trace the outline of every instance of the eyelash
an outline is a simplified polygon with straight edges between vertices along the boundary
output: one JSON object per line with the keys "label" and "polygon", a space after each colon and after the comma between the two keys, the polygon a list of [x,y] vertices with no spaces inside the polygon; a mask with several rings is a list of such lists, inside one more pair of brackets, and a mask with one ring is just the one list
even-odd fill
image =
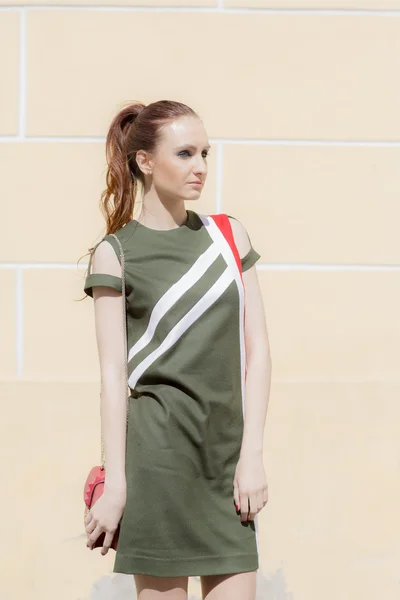
{"label": "eyelash", "polygon": [[[182,150],[179,154],[179,157],[182,153],[182,152],[188,153],[190,155],[189,151],[185,150],[183,151]],[[205,154],[205,158],[207,158],[209,153],[209,152],[206,151]]]}

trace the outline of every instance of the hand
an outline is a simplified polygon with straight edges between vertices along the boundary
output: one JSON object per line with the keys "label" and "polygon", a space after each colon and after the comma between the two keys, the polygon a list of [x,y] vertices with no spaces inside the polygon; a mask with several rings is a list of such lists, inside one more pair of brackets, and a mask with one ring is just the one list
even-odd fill
{"label": "hand", "polygon": [[236,467],[233,483],[234,500],[238,510],[241,512],[241,521],[254,520],[255,515],[260,512],[268,501],[268,489],[262,456],[260,453],[248,453],[240,457]]}
{"label": "hand", "polygon": [[111,546],[114,535],[124,511],[126,500],[126,492],[113,492],[105,490],[99,498],[87,513],[84,519],[85,528],[87,535],[87,547],[92,550],[95,542],[100,535],[104,532],[105,536],[101,554],[105,556]]}

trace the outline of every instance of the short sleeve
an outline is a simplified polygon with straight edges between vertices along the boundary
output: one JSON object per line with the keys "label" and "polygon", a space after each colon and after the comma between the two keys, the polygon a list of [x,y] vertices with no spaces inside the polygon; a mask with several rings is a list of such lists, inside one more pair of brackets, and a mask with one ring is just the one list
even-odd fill
{"label": "short sleeve", "polygon": [[[93,297],[93,287],[98,286],[103,286],[112,288],[117,291],[122,293],[122,279],[114,274],[103,272],[105,273],[91,273],[92,258],[95,251],[97,247],[104,239],[96,244],[90,257],[88,265],[88,273],[85,280],[84,285],[84,291],[88,296]],[[111,242],[111,244],[115,250],[115,245]]]}
{"label": "short sleeve", "polygon": [[[241,259],[242,270],[243,272],[247,270],[253,266],[259,259],[261,256],[252,246],[251,247],[248,253],[242,258]],[[251,246],[251,241],[250,244]]]}
{"label": "short sleeve", "polygon": [[89,274],[86,278],[84,286],[84,292],[89,296],[93,297],[93,286],[103,286],[110,287],[122,293],[122,281],[119,277],[107,274],[100,274],[97,273],[93,274]]}
{"label": "short sleeve", "polygon": [[[243,272],[251,268],[262,256],[256,251],[252,245],[249,234],[246,229],[246,232],[250,246],[250,250],[248,252],[241,260],[241,264]],[[226,215],[230,218],[237,219],[231,215]]]}

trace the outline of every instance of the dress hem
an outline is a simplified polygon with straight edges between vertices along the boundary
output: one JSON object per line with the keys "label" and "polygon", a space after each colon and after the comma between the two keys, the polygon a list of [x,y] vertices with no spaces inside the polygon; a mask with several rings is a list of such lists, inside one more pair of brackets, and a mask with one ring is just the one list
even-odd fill
{"label": "dress hem", "polygon": [[113,569],[113,573],[138,574],[166,577],[219,575],[253,571],[259,569],[259,563],[258,556],[254,554],[243,554],[227,556],[222,556],[218,555],[214,556],[187,558],[182,560],[178,559],[163,559],[133,555],[126,555],[120,554],[116,557]]}

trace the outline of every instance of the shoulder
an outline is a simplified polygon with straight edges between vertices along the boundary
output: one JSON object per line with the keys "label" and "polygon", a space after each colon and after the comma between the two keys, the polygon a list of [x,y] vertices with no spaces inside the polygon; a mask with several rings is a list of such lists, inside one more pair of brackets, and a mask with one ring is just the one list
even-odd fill
{"label": "shoulder", "polygon": [[234,238],[235,243],[239,252],[240,257],[243,257],[249,252],[251,247],[247,231],[241,221],[231,215],[227,215],[230,222]]}
{"label": "shoulder", "polygon": [[92,267],[91,272],[94,273],[98,272],[103,273],[109,273],[114,271],[118,272],[119,262],[118,256],[117,243],[112,235],[107,235],[93,247],[91,263]]}
{"label": "shoulder", "polygon": [[246,229],[239,219],[233,216],[226,213],[218,213],[218,215],[205,215],[206,217],[221,216],[227,217],[231,227],[234,240],[236,246],[238,250],[241,259],[249,253],[251,249],[251,245],[249,237]]}

